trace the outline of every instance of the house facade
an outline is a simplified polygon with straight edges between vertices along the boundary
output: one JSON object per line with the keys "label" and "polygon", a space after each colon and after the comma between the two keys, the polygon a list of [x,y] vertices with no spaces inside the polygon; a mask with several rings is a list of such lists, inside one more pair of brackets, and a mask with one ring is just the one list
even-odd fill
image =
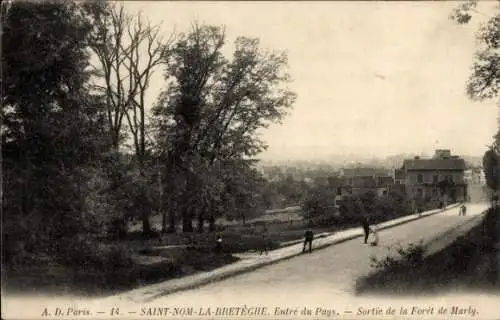
{"label": "house facade", "polygon": [[467,185],[465,175],[466,166],[465,160],[457,156],[452,156],[449,150],[436,150],[434,157],[426,159],[418,158],[405,160],[403,166],[405,177],[406,192],[407,196],[415,201],[435,202],[443,200],[447,202],[452,201],[464,201],[467,197]]}

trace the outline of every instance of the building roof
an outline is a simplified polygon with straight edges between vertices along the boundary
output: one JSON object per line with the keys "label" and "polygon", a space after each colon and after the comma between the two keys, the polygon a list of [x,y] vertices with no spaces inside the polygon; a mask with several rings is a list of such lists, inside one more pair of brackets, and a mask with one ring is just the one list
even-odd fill
{"label": "building roof", "polygon": [[376,168],[367,168],[359,167],[357,168],[345,168],[341,170],[341,174],[344,176],[351,176],[349,177],[358,176],[366,176],[364,177],[373,176],[389,176],[389,174],[388,170],[384,169]]}
{"label": "building roof", "polygon": [[413,159],[405,160],[403,165],[406,170],[465,170],[466,168],[465,160],[461,158],[455,158],[437,159]]}

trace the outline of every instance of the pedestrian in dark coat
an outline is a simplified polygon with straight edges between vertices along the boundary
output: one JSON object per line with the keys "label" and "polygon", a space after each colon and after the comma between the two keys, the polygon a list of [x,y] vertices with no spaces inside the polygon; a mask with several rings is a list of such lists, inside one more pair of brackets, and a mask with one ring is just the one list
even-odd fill
{"label": "pedestrian in dark coat", "polygon": [[221,253],[222,251],[222,238],[220,234],[219,233],[216,237],[215,250],[216,253]]}
{"label": "pedestrian in dark coat", "polygon": [[459,215],[461,216],[465,216],[466,214],[466,208],[465,204],[462,204],[460,208]]}
{"label": "pedestrian in dark coat", "polygon": [[364,244],[367,244],[368,236],[369,238],[370,228],[369,222],[367,218],[367,217],[364,216],[362,219],[362,227],[365,235],[364,238]]}
{"label": "pedestrian in dark coat", "polygon": [[314,234],[312,230],[311,231],[312,223],[310,220],[309,226],[305,232],[304,237],[304,241],[302,253],[303,251],[303,254],[306,250],[306,246],[308,243],[309,247],[309,252],[312,252],[312,242],[314,238]]}

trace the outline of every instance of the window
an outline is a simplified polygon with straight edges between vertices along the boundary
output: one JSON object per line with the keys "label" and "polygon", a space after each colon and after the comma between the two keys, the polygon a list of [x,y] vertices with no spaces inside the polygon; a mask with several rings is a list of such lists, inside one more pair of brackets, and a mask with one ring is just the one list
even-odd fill
{"label": "window", "polygon": [[438,175],[433,175],[433,182],[434,184],[438,183],[439,177]]}
{"label": "window", "polygon": [[423,183],[423,175],[422,174],[418,174],[417,177],[417,183]]}

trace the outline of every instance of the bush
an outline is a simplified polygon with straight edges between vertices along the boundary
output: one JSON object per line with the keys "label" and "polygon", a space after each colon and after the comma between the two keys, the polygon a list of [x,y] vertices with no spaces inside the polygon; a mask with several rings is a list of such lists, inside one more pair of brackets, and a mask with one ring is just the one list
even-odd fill
{"label": "bush", "polygon": [[134,264],[132,258],[132,252],[124,246],[120,245],[104,245],[91,238],[83,236],[77,236],[73,238],[65,240],[59,247],[58,254],[58,262],[69,267],[74,271],[74,276],[79,280],[86,281],[88,277],[92,277],[94,283],[96,278],[105,285],[117,285],[129,283],[131,279],[132,272],[134,272]]}
{"label": "bush", "polygon": [[302,208],[306,216],[311,218],[328,214],[332,214],[338,211],[335,206],[335,193],[327,188],[321,187],[317,187],[310,191],[306,197],[302,205]]}
{"label": "bush", "polygon": [[407,268],[410,270],[421,265],[424,260],[425,248],[422,242],[416,244],[411,244],[405,249],[400,246],[397,250],[398,256],[394,257],[392,256],[388,256],[382,260],[378,260],[374,257],[371,258],[371,266],[375,268],[391,272],[391,271],[395,271],[401,268]]}
{"label": "bush", "polygon": [[455,242],[449,247],[451,259],[452,261],[451,266],[454,272],[462,273],[465,272],[468,266],[471,259],[474,255],[476,251],[480,247],[478,244],[463,236],[457,238]]}

